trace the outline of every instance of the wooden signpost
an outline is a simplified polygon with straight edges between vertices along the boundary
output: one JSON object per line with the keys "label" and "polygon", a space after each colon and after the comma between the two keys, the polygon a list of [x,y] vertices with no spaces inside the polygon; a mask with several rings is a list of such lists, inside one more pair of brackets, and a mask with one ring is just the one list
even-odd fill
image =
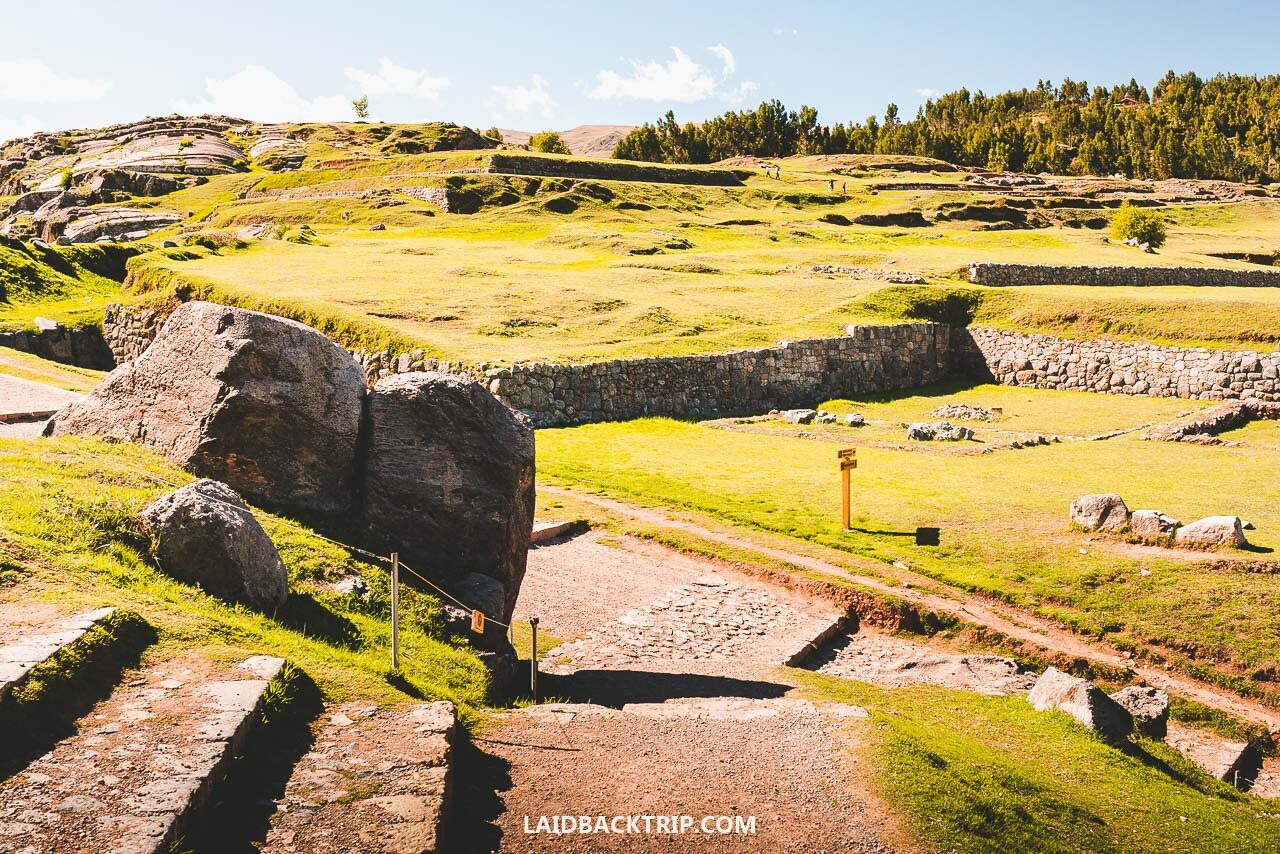
{"label": "wooden signpost", "polygon": [[837,454],[840,462],[842,497],[842,529],[848,532],[851,528],[851,499],[850,495],[851,479],[850,472],[857,467],[856,448],[840,449]]}

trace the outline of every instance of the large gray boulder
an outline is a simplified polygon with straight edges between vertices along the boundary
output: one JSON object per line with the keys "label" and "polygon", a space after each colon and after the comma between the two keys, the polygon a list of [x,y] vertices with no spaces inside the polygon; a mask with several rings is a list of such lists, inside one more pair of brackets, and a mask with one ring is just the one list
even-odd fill
{"label": "large gray boulder", "polygon": [[366,527],[370,541],[381,549],[398,549],[409,566],[444,585],[455,587],[471,572],[490,577],[501,586],[484,585],[474,577],[467,581],[468,592],[487,588],[484,599],[497,589],[502,612],[486,614],[509,623],[524,573],[534,510],[534,435],[527,418],[503,405],[480,384],[458,376],[434,372],[413,372],[385,377],[369,392],[367,424],[368,435],[362,487]]}
{"label": "large gray boulder", "polygon": [[1137,730],[1151,737],[1164,739],[1167,734],[1170,710],[1169,705],[1169,697],[1166,692],[1150,686],[1129,686],[1111,695],[1112,699],[1129,713],[1133,719]]}
{"label": "large gray boulder", "polygon": [[1178,529],[1175,536],[1175,544],[1184,546],[1217,548],[1222,547],[1243,548],[1249,545],[1244,535],[1242,519],[1235,516],[1210,516],[1191,523]]}
{"label": "large gray boulder", "polygon": [[1089,531],[1120,532],[1129,524],[1129,509],[1119,494],[1092,494],[1082,496],[1074,500],[1070,506],[1070,520],[1074,524]]}
{"label": "large gray boulder", "polygon": [[350,355],[314,329],[297,322],[256,312],[204,302],[189,302],[175,309],[149,348],[138,359],[115,369],[88,397],[63,409],[48,424],[45,435],[85,434],[133,442],[152,447],[197,474],[225,482],[258,504],[304,515],[337,516],[349,509],[356,476],[356,455],[365,385],[363,374]]}
{"label": "large gray boulder", "polygon": [[154,540],[157,562],[164,572],[181,581],[199,586],[213,596],[269,613],[285,604],[288,594],[287,573],[274,545],[240,497],[228,485],[212,480],[199,480],[162,497],[143,510],[139,518]]}
{"label": "large gray boulder", "polygon": [[1059,710],[1066,713],[1104,738],[1115,741],[1125,738],[1133,729],[1133,720],[1130,713],[1113,700],[1102,690],[1088,681],[1050,667],[1040,677],[1029,693],[1028,700],[1037,711]]}

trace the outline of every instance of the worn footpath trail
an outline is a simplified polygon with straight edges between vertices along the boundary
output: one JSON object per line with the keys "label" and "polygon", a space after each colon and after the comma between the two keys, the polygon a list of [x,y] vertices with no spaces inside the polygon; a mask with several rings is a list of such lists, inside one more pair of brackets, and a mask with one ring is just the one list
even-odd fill
{"label": "worn footpath trail", "polygon": [[[915,583],[908,587],[863,574],[788,547],[782,537],[765,535],[751,538],[699,524],[662,509],[641,507],[588,492],[541,484],[538,489],[545,494],[562,496],[589,503],[623,518],[687,533],[708,541],[763,555],[906,601],[921,608],[950,615],[995,630],[1015,640],[1030,643],[1106,665],[1128,668],[1149,684],[1169,692],[1174,692],[1268,727],[1271,732],[1280,732],[1280,713],[1257,702],[1220,689],[1175,672],[1143,664],[1102,643],[1083,638],[1046,619],[1007,604],[955,589],[948,589],[944,596],[919,587],[938,589],[938,581],[897,567],[893,571],[900,579]],[[857,557],[845,554],[842,558],[857,562]]]}
{"label": "worn footpath trail", "polygon": [[[595,532],[532,550],[517,610],[518,617],[538,615],[544,635],[568,639],[542,658],[541,694],[559,701],[494,715],[475,737],[473,762],[486,766],[500,799],[489,826],[476,829],[464,844],[469,850],[536,851],[887,851],[887,818],[868,788],[853,720],[867,715],[859,708],[800,699],[780,677],[780,665],[842,617],[838,610],[711,563],[638,540]],[[609,832],[556,834],[551,821],[558,816],[605,816]],[[686,815],[691,827],[658,823]]]}

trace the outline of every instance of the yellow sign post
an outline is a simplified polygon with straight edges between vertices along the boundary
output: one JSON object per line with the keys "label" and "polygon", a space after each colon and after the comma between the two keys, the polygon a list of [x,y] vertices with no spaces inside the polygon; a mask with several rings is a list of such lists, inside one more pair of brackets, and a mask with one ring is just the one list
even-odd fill
{"label": "yellow sign post", "polygon": [[850,472],[857,467],[856,448],[840,449],[837,454],[840,462],[842,497],[842,512],[841,517],[843,530],[847,531],[851,530],[851,479]]}

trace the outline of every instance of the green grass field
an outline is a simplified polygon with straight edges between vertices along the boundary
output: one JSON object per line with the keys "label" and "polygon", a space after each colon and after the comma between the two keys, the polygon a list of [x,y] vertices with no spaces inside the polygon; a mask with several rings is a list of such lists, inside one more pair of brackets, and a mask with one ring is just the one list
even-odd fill
{"label": "green grass field", "polygon": [[[1022,604],[1089,635],[1104,636],[1122,648],[1145,650],[1236,689],[1276,697],[1273,680],[1280,668],[1280,631],[1272,617],[1280,603],[1271,574],[1250,573],[1237,565],[1206,569],[1203,553],[1139,548],[1069,530],[1067,504],[1080,494],[1118,491],[1133,509],[1159,509],[1187,522],[1209,514],[1237,514],[1257,525],[1249,534],[1258,551],[1243,557],[1269,559],[1280,542],[1280,515],[1270,494],[1280,469],[1270,425],[1251,426],[1240,432],[1267,436],[1232,448],[1149,442],[1134,432],[1101,442],[1067,438],[1057,445],[957,454],[954,446],[880,447],[877,433],[859,449],[853,489],[854,532],[840,531],[836,448],[861,444],[859,429],[833,426],[820,438],[797,438],[792,427],[764,433],[726,430],[687,421],[650,419],[539,431],[539,477],[544,482],[583,486],[625,498],[689,509],[736,525],[781,534],[886,563],[898,561],[941,581]],[[1007,420],[993,427],[1086,436],[1167,420],[1196,406],[1182,401],[987,387],[947,395],[907,394],[889,403],[831,403],[831,409],[859,408],[870,418],[906,421],[949,401],[1003,406]],[[916,547],[911,534],[921,525],[942,527],[941,548]],[[962,443],[977,451],[989,426],[972,421],[979,442]],[[906,431],[894,427],[903,446]]]}

